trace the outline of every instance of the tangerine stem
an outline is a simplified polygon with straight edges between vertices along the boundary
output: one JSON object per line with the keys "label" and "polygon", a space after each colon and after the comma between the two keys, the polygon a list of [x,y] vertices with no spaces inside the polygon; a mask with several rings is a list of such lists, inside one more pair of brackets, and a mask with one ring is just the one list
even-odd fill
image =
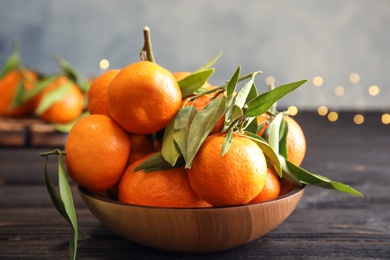
{"label": "tangerine stem", "polygon": [[153,55],[151,39],[150,32],[150,28],[147,26],[145,26],[143,30],[144,34],[144,45],[140,53],[141,60],[146,60],[155,63],[155,60]]}

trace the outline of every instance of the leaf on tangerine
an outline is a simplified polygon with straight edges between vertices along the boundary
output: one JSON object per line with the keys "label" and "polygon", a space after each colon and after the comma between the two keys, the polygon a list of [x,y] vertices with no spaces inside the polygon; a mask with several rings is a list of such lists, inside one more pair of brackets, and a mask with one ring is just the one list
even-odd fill
{"label": "leaf on tangerine", "polygon": [[244,133],[246,137],[254,141],[260,148],[263,152],[266,157],[270,160],[277,174],[281,177],[282,177],[282,168],[279,159],[278,155],[276,153],[268,143],[262,138],[256,134],[255,134],[245,131]]}
{"label": "leaf on tangerine", "polygon": [[181,155],[183,155],[185,160],[186,160],[187,152],[187,138],[189,133],[189,129],[192,122],[197,113],[197,109],[192,105],[190,105],[190,106],[182,108],[179,112],[175,120],[174,127],[174,131],[173,138],[179,148],[181,152]]}
{"label": "leaf on tangerine", "polygon": [[262,94],[253,99],[247,103],[248,107],[247,114],[247,116],[256,116],[261,115],[266,112],[270,108],[271,108],[273,104],[282,98],[289,93],[297,89],[298,88],[308,80],[300,80],[302,81],[295,82],[288,84],[280,86]]}
{"label": "leaf on tangerine", "polygon": [[173,119],[169,122],[165,129],[163,138],[162,143],[162,145],[161,154],[165,161],[169,163],[172,167],[176,164],[177,160],[181,155],[181,153],[180,149],[176,143],[174,139],[175,128],[174,130],[174,128],[176,119],[182,109],[180,109],[176,114]]}
{"label": "leaf on tangerine", "polygon": [[226,97],[222,96],[221,98],[217,98],[212,100],[205,108],[198,112],[194,118],[190,127],[187,142],[187,152],[186,168],[190,168],[193,160],[199,149],[207,137],[218,121],[223,115],[225,111],[225,107]]}
{"label": "leaf on tangerine", "polygon": [[222,145],[221,154],[221,156],[224,156],[228,151],[231,145],[233,137],[233,129],[230,129],[224,139],[224,141]]}
{"label": "leaf on tangerine", "polygon": [[45,95],[44,96],[35,112],[36,112],[37,116],[43,113],[48,109],[56,102],[62,99],[69,91],[73,83],[68,81],[57,88],[51,91]]}
{"label": "leaf on tangerine", "polygon": [[157,152],[148,158],[133,169],[133,172],[141,170],[144,172],[151,172],[155,171],[166,170],[172,168],[172,165],[165,160],[161,152]]}
{"label": "leaf on tangerine", "polygon": [[193,73],[178,81],[179,86],[182,93],[183,98],[187,97],[191,95],[197,90],[210,78],[213,73],[215,69],[213,68],[209,68],[211,69],[204,70],[199,72]]}
{"label": "leaf on tangerine", "polygon": [[351,194],[356,196],[363,197],[363,194],[348,185],[338,182],[333,181],[326,177],[316,174],[311,173],[308,171],[292,163],[287,160],[285,160],[286,163],[283,170],[288,171],[292,175],[299,179],[301,183],[306,184],[310,184],[318,186],[325,188],[334,190]]}

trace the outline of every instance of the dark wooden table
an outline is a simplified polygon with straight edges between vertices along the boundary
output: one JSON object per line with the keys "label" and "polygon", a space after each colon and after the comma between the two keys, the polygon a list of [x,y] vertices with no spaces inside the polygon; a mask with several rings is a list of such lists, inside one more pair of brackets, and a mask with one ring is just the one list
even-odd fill
{"label": "dark wooden table", "polygon": [[[78,251],[78,259],[311,259],[390,259],[390,125],[381,124],[381,114],[375,112],[365,113],[365,122],[361,125],[355,125],[352,120],[353,113],[341,113],[338,121],[332,123],[312,112],[304,112],[295,117],[307,135],[307,155],[302,166],[310,171],[350,185],[365,194],[364,199],[337,192],[316,187],[308,187],[299,205],[289,218],[276,229],[268,234],[248,244],[227,251],[208,254],[176,254],[158,251],[132,243],[113,233],[98,222],[83,204],[73,185],[75,201],[80,228],[92,238],[88,240],[81,238]],[[0,259],[67,259],[70,228],[54,208],[44,185],[43,166],[44,159],[38,156],[40,152],[52,150],[50,147],[36,147],[22,148],[0,147]],[[54,179],[56,175],[56,161],[54,156],[49,165],[50,174]]]}

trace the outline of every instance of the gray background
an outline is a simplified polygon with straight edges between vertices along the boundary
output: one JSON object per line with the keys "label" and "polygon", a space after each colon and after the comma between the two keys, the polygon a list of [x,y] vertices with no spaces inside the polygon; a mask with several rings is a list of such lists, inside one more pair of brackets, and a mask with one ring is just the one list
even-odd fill
{"label": "gray background", "polygon": [[[300,110],[316,109],[323,104],[334,110],[373,110],[390,111],[390,0],[316,0],[273,1],[257,0],[238,1],[228,0],[200,0],[196,1],[174,0],[169,1],[79,0],[37,0],[33,1],[11,0],[0,0],[0,65],[11,53],[13,40],[20,41],[22,57],[25,64],[45,73],[55,73],[58,68],[52,56],[57,52],[84,75],[96,75],[100,74],[99,61],[104,58],[110,60],[110,68],[120,68],[139,59],[139,52],[143,44],[142,28],[147,24],[151,29],[154,52],[157,63],[173,71],[194,70],[222,51],[223,55],[215,65],[216,71],[210,81],[216,85],[223,84],[240,64],[243,74],[262,69],[263,74],[256,78],[256,84],[260,90],[266,90],[265,80],[267,76],[274,76],[277,85],[305,79],[310,80],[302,88],[286,97],[278,104],[283,108],[294,104]],[[372,84],[380,87],[380,95],[370,97],[368,89]],[[325,82],[319,87],[313,86],[312,79],[320,75]],[[346,94],[340,97],[334,94],[335,86],[343,86]],[[351,73],[358,73],[361,80],[357,83],[351,83],[349,77]]]}

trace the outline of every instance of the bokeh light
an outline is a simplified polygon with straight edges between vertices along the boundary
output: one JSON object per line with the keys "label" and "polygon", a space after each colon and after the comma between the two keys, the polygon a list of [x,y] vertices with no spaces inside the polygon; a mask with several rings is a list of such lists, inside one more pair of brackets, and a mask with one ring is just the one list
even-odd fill
{"label": "bokeh light", "polygon": [[298,112],[298,108],[295,106],[289,106],[287,110],[289,114],[289,115],[293,116],[297,114]]}
{"label": "bokeh light", "polygon": [[321,116],[325,116],[328,112],[328,108],[325,106],[321,106],[317,108],[319,109],[317,110],[319,115]]}
{"label": "bokeh light", "polygon": [[319,76],[317,76],[313,78],[313,85],[318,87],[322,85],[323,83],[323,78]]}
{"label": "bokeh light", "polygon": [[380,90],[378,86],[373,85],[369,87],[368,91],[371,96],[375,96],[379,94]]}
{"label": "bokeh light", "polygon": [[385,113],[383,114],[381,119],[383,124],[390,124],[390,115],[389,113]]}
{"label": "bokeh light", "polygon": [[340,86],[337,86],[334,90],[334,91],[337,96],[341,96],[344,95],[345,91],[344,87]]}
{"label": "bokeh light", "polygon": [[364,122],[364,116],[361,114],[357,114],[353,117],[355,118],[353,119],[355,123],[356,124],[360,125],[361,124]]}
{"label": "bokeh light", "polygon": [[99,64],[100,68],[103,70],[105,70],[109,68],[109,61],[106,59],[102,59]]}
{"label": "bokeh light", "polygon": [[360,80],[360,75],[357,73],[352,73],[351,75],[350,73],[349,79],[351,83],[358,83]]}
{"label": "bokeh light", "polygon": [[328,120],[332,122],[334,122],[338,120],[338,113],[334,111],[330,112],[329,112],[328,116]]}

